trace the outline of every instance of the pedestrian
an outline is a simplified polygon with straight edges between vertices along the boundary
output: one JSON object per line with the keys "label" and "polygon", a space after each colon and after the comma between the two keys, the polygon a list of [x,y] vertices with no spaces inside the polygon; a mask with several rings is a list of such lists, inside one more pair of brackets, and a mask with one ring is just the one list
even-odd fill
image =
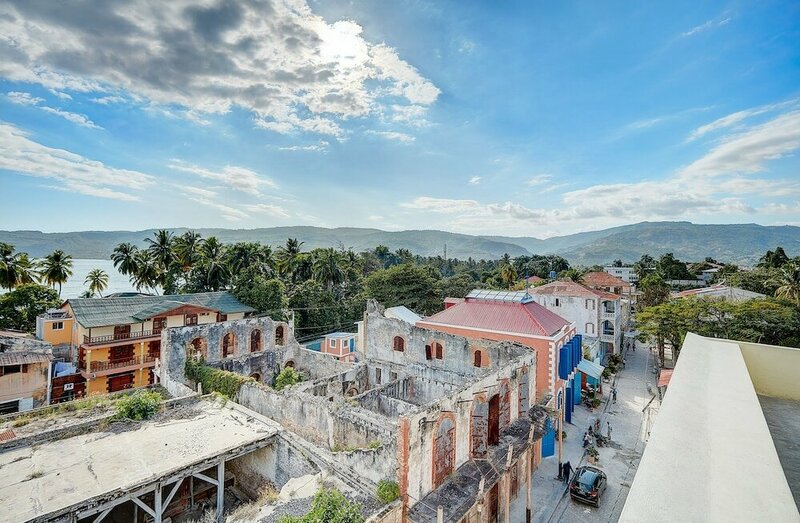
{"label": "pedestrian", "polygon": [[611,423],[607,421],[607,438],[609,442],[611,441],[612,433],[612,428],[610,424]]}
{"label": "pedestrian", "polygon": [[586,448],[590,443],[590,438],[588,432],[586,432],[584,433],[583,442],[583,447]]}
{"label": "pedestrian", "polygon": [[562,473],[563,479],[565,483],[569,483],[570,477],[573,471],[573,469],[570,462],[568,460],[567,462],[563,464]]}
{"label": "pedestrian", "polygon": [[594,432],[598,434],[600,433],[601,429],[601,423],[599,419],[600,418],[596,418],[594,424]]}
{"label": "pedestrian", "polygon": [[591,436],[595,435],[594,434],[593,428],[591,424],[588,429],[588,434]]}
{"label": "pedestrian", "polygon": [[623,369],[625,369],[626,363],[626,361],[623,357],[622,362]]}
{"label": "pedestrian", "polygon": [[616,403],[617,401],[617,391],[616,387],[612,387],[612,395],[613,403]]}

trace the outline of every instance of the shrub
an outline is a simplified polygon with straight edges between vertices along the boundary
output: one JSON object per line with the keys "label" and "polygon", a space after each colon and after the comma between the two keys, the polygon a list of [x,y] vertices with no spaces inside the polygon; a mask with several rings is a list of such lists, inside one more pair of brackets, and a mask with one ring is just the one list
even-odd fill
{"label": "shrub", "polygon": [[301,381],[301,377],[299,373],[293,368],[289,367],[285,367],[276,377],[274,382],[274,386],[275,390],[279,391],[285,388],[293,385]]}
{"label": "shrub", "polygon": [[228,398],[234,398],[242,384],[248,381],[253,381],[251,378],[234,373],[218,369],[207,365],[201,361],[196,361],[190,358],[186,360],[185,369],[185,375],[196,383],[202,383],[202,388],[204,393],[210,393],[217,392]]}
{"label": "shrub", "polygon": [[151,391],[139,390],[132,394],[121,399],[116,403],[117,417],[135,420],[143,420],[151,418],[158,410],[163,399],[159,393]]}
{"label": "shrub", "polygon": [[305,515],[301,517],[291,516],[283,516],[278,519],[278,523],[363,523],[365,520],[361,513],[361,504],[349,501],[342,493],[335,489],[323,489],[317,492],[312,503],[311,510]]}
{"label": "shrub", "polygon": [[400,490],[399,486],[395,481],[387,480],[381,480],[378,485],[377,492],[377,497],[383,504],[388,504],[400,497]]}

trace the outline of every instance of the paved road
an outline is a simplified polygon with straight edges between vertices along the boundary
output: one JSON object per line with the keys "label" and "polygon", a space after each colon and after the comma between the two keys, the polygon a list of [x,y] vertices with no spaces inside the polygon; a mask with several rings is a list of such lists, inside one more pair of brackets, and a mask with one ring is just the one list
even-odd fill
{"label": "paved road", "polygon": [[[598,466],[605,471],[608,477],[608,487],[601,500],[600,507],[596,508],[571,501],[564,485],[553,478],[557,475],[557,457],[547,458],[534,474],[532,483],[533,519],[536,523],[565,522],[614,522],[618,520],[642,453],[645,441],[658,407],[657,399],[650,404],[645,415],[642,411],[652,397],[647,388],[648,382],[654,393],[656,380],[652,372],[653,358],[645,345],[637,344],[637,351],[625,353],[626,369],[616,374],[617,403],[605,403],[591,414],[585,406],[577,406],[573,414],[573,424],[566,426],[567,438],[564,444],[564,459],[569,460],[574,467],[585,463],[583,456],[582,437],[591,422],[599,415],[605,436],[607,420],[612,425],[612,443],[607,447],[598,448],[600,455]],[[604,384],[605,395],[610,397],[610,385]]]}

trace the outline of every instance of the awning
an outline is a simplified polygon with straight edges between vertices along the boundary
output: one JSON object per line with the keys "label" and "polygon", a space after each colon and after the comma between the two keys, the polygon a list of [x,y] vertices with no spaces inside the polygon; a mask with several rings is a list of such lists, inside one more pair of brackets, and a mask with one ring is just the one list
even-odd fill
{"label": "awning", "polygon": [[672,376],[674,369],[662,369],[659,376],[658,383],[658,387],[663,387],[668,385]]}
{"label": "awning", "polygon": [[598,364],[586,359],[582,359],[578,364],[577,369],[587,375],[595,379],[600,380],[602,376],[602,372],[604,371],[604,367]]}

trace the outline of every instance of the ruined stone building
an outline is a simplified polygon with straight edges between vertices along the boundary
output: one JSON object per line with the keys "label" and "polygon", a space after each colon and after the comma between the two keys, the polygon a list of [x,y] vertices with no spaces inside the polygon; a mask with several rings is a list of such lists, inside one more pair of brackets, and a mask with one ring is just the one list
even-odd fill
{"label": "ruined stone building", "polygon": [[52,347],[24,333],[12,331],[0,331],[0,415],[18,412],[23,412],[48,403],[50,394],[51,376]]}

